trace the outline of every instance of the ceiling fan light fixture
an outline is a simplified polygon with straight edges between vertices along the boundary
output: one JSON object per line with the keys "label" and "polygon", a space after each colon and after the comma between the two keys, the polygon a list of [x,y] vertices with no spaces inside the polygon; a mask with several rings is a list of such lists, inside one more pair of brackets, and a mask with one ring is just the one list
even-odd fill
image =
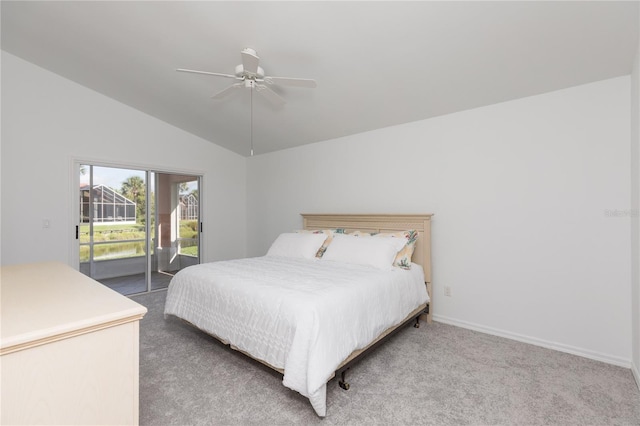
{"label": "ceiling fan light fixture", "polygon": [[221,99],[226,97],[237,88],[247,88],[251,90],[250,123],[250,154],[252,157],[254,153],[253,146],[253,95],[254,89],[264,98],[275,107],[280,107],[286,102],[283,98],[266,85],[284,85],[296,87],[315,88],[316,84],[315,80],[302,78],[298,78],[265,76],[264,70],[259,65],[259,58],[255,50],[251,48],[246,48],[241,51],[242,63],[235,66],[235,75],[179,68],[177,71],[191,73],[202,74],[235,79],[237,82],[210,97],[214,99]]}
{"label": "ceiling fan light fixture", "polygon": [[245,72],[245,70],[243,64],[238,64],[235,68],[235,77],[243,79],[247,78],[252,79],[257,79],[262,80],[265,76],[264,71],[261,67],[257,66],[257,72],[255,73]]}
{"label": "ceiling fan light fixture", "polygon": [[[179,68],[177,71],[190,73],[202,74],[235,79],[239,81],[230,86],[234,88],[242,87],[256,89],[261,96],[277,107],[282,106],[286,101],[270,89],[264,84],[279,86],[287,86],[309,88],[316,88],[316,81],[312,79],[300,78],[266,76],[264,70],[259,65],[259,58],[255,50],[251,48],[245,48],[241,52],[242,63],[235,66],[235,75]],[[213,95],[212,98],[217,99],[221,99],[233,91],[228,88],[221,92]],[[253,86],[247,82],[252,80]]]}

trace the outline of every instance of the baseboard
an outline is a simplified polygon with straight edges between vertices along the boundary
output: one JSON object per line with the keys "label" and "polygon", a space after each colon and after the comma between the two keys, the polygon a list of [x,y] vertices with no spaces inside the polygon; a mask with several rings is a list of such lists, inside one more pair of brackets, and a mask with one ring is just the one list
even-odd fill
{"label": "baseboard", "polygon": [[631,369],[635,380],[637,385],[640,391],[640,373],[636,365],[632,363]]}
{"label": "baseboard", "polygon": [[634,376],[640,388],[640,376],[635,368],[632,368],[631,360],[605,354],[555,342],[548,341],[507,331],[484,326],[439,315],[433,314],[433,321],[439,322],[464,328],[521,342],[534,345],[591,359],[626,368],[631,368],[634,372]]}

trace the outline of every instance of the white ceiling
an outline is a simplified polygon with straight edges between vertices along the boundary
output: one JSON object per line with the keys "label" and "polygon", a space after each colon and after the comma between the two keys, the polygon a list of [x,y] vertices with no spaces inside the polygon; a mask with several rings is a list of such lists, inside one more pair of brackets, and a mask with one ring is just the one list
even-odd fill
{"label": "white ceiling", "polygon": [[275,89],[288,103],[275,109],[265,99],[254,95],[254,146],[259,154],[413,121],[623,75],[630,74],[638,37],[638,2],[452,2],[98,2],[1,2],[1,33],[2,49],[180,128],[243,155],[250,154],[250,90],[239,90],[222,101],[209,98],[232,83],[230,79],[175,72],[178,67],[232,74],[244,47],[254,48],[267,75],[316,79],[317,89],[285,87]]}

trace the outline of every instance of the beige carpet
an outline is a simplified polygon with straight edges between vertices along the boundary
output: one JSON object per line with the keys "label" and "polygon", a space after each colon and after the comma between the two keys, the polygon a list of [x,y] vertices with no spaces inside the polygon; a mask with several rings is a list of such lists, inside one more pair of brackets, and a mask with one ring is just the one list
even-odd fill
{"label": "beige carpet", "polygon": [[415,425],[421,424],[446,425],[640,425],[640,394],[630,370],[563,353],[438,323],[416,329],[407,327],[356,365],[347,377],[352,387],[347,392],[339,388],[335,379],[329,383],[327,393],[327,418],[318,418],[307,399],[283,386],[278,374],[219,343],[214,339],[172,317],[165,319],[163,315],[165,292],[132,297],[150,310],[141,323],[140,388],[140,423],[144,425],[178,425],[245,424],[268,425],[294,424]]}

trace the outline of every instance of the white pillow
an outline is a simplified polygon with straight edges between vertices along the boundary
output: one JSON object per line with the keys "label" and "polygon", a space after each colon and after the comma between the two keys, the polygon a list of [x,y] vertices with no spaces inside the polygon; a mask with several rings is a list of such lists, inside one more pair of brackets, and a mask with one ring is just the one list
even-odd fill
{"label": "white pillow", "polygon": [[323,234],[291,233],[283,233],[278,236],[269,249],[266,256],[275,256],[297,258],[315,259],[316,253],[324,242],[327,236]]}
{"label": "white pillow", "polygon": [[356,264],[372,266],[379,269],[386,270],[393,270],[393,262],[398,252],[406,243],[406,239],[396,238],[362,238],[350,235],[339,234],[335,234],[331,242],[321,260],[330,260]]}

